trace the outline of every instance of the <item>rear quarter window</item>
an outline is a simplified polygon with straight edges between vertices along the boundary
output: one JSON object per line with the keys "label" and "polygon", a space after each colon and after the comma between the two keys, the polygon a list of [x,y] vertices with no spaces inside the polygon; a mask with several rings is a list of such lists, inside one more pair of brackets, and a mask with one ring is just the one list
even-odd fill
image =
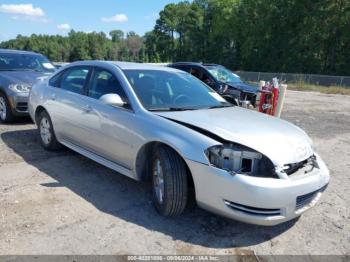
{"label": "rear quarter window", "polygon": [[55,87],[59,87],[60,81],[62,74],[61,72],[60,74],[54,75],[54,76],[50,78],[49,83],[50,86]]}

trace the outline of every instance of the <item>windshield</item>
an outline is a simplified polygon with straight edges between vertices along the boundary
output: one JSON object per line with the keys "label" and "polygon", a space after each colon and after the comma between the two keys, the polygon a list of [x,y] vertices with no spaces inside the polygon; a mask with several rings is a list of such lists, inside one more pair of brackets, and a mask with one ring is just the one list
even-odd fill
{"label": "windshield", "polygon": [[231,106],[233,106],[225,100],[219,95],[196,78],[189,74],[184,72],[171,72],[159,70],[124,70],[125,74],[138,97],[141,102],[146,109],[152,111],[165,111],[190,110]]}
{"label": "windshield", "polygon": [[238,75],[237,75],[233,73],[229,70],[221,66],[206,66],[207,70],[216,78],[216,80],[226,83],[238,83],[242,82]]}
{"label": "windshield", "polygon": [[55,68],[52,64],[48,59],[41,55],[32,54],[4,53],[0,53],[0,71],[27,71],[50,72],[54,72]]}

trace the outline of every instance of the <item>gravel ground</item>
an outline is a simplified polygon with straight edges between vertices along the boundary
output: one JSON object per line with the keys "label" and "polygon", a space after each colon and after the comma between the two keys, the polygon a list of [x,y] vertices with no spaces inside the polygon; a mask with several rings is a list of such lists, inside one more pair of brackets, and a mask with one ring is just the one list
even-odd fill
{"label": "gravel ground", "polygon": [[304,214],[300,219],[273,227],[254,226],[222,218],[197,208],[192,212],[176,218],[163,218],[158,216],[151,203],[148,183],[137,183],[68,150],[55,153],[45,152],[39,145],[34,125],[27,120],[11,125],[0,125],[0,255],[9,254],[209,254],[234,254],[238,252],[253,252],[259,254],[350,254],[350,178],[349,174],[350,162],[350,97],[346,96],[288,91],[283,117],[301,127],[313,138],[316,149],[331,169],[331,183],[318,205]]}

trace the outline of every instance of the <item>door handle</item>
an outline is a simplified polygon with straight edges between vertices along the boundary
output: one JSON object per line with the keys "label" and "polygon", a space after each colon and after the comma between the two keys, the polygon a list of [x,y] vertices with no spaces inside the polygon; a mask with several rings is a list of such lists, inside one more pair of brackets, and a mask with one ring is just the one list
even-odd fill
{"label": "door handle", "polygon": [[85,105],[87,106],[83,106],[82,109],[84,112],[88,113],[92,111],[93,110],[91,106],[89,105]]}
{"label": "door handle", "polygon": [[56,94],[52,94],[51,96],[51,100],[55,101],[56,99]]}

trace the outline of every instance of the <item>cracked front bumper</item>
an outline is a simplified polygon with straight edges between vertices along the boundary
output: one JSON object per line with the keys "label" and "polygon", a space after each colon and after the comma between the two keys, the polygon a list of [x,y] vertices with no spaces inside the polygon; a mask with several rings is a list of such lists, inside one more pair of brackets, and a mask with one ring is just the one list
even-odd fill
{"label": "cracked front bumper", "polygon": [[261,178],[244,175],[232,175],[225,171],[211,166],[188,160],[187,163],[192,173],[195,186],[197,204],[205,209],[229,218],[248,223],[270,226],[279,224],[294,219],[313,206],[317,203],[321,196],[323,191],[329,182],[329,170],[319,156],[317,156],[317,161],[320,166],[307,176],[300,179],[289,179]]}

